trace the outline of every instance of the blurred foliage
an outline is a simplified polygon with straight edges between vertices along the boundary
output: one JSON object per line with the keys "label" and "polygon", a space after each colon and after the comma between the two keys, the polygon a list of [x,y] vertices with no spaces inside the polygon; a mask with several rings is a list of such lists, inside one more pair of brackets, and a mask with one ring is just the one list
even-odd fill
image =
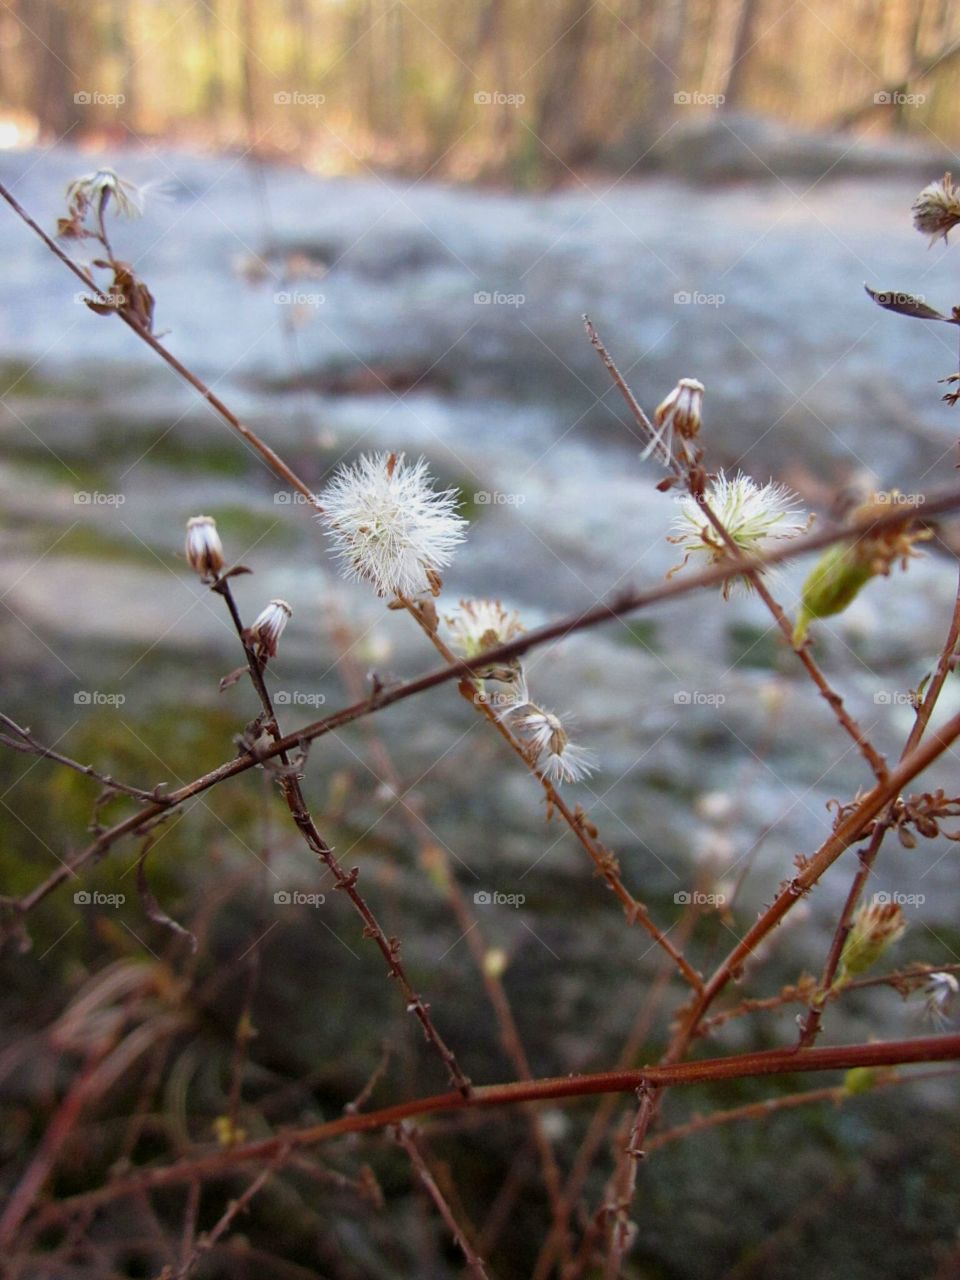
{"label": "blurred foliage", "polygon": [[582,164],[634,164],[659,137],[698,102],[709,111],[717,104],[812,127],[853,126],[883,132],[899,128],[949,145],[960,139],[960,113],[953,90],[960,45],[956,0],[858,0],[840,7],[828,0],[785,7],[780,0],[615,0],[598,5],[589,0],[467,0],[454,6],[439,0],[280,0],[215,0],[185,9],[175,0],[12,0],[0,13],[0,81],[6,108],[47,135],[98,133],[113,137],[176,135],[300,156],[323,169],[362,169],[367,163],[424,169],[459,177],[495,176],[523,187],[536,186]]}

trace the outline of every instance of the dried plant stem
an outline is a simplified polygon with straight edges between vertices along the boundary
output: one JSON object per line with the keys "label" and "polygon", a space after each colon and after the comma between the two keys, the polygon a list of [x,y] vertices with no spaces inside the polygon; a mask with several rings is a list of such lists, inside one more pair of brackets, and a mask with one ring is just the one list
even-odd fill
{"label": "dried plant stem", "polygon": [[[696,990],[703,990],[703,979],[650,917],[648,908],[631,894],[622,881],[616,859],[590,832],[589,820],[582,810],[573,811],[549,779],[530,757],[524,745],[486,703],[476,697],[479,688],[473,675],[465,683],[466,697],[499,733],[528,770],[543,787],[549,810],[559,814],[593,862],[596,870],[623,906],[626,918],[632,924],[639,924],[670,957],[687,982]],[[439,635],[425,623],[423,616],[411,601],[403,599],[404,608],[417,623],[440,654],[451,666],[459,661]]]}
{"label": "dried plant stem", "polygon": [[[800,1048],[814,1043],[820,1031],[826,998],[836,978],[844,948],[860,898],[869,879],[889,826],[889,811],[876,824],[866,849],[861,852],[858,869],[854,876],[832,939],[815,998],[809,1006],[799,1037]],[[935,672],[925,692],[901,755],[902,761],[921,741],[953,665],[960,636],[960,578],[947,636],[940,653]]]}
{"label": "dried plant stem", "polygon": [[[98,860],[123,836],[137,832],[148,822],[223,781],[237,775],[359,719],[460,676],[469,676],[477,668],[506,662],[547,643],[705,587],[717,585],[744,572],[747,567],[762,568],[820,548],[902,522],[903,505],[899,511],[884,513],[865,527],[823,530],[806,538],[794,540],[759,557],[751,558],[742,566],[720,564],[695,575],[666,582],[646,591],[624,591],[608,602],[533,630],[469,659],[459,659],[418,678],[379,691],[369,697],[286,736],[256,755],[246,752],[165,796],[163,802],[151,802],[145,809],[99,834],[89,846],[62,864],[25,897],[7,905],[24,915],[87,864]],[[960,508],[960,490],[931,495],[927,502],[914,504],[930,517]]]}
{"label": "dried plant stem", "polygon": [[489,1280],[489,1273],[484,1262],[474,1248],[461,1228],[430,1170],[417,1142],[415,1132],[411,1125],[401,1124],[395,1128],[396,1138],[407,1154],[421,1182],[447,1226],[466,1260],[469,1270],[477,1280]]}
{"label": "dried plant stem", "polygon": [[[853,1094],[843,1085],[796,1092],[703,1115],[695,1115],[691,1120],[663,1131],[650,1139],[645,1147],[648,1154],[698,1133],[721,1126],[746,1120],[765,1120],[778,1112],[827,1101],[839,1106],[861,1095]],[[914,1073],[903,1075],[893,1071],[876,1079],[869,1089],[870,1094],[889,1087],[954,1076],[958,1074],[954,1069]]]}
{"label": "dried plant stem", "polygon": [[[546,1280],[557,1258],[558,1233],[561,1224],[565,1227],[581,1196],[591,1168],[607,1134],[618,1103],[618,1095],[610,1094],[603,1098],[592,1118],[576,1155],[563,1190],[563,1216],[546,1237],[532,1273],[532,1280]],[[664,961],[635,1019],[617,1062],[618,1068],[625,1070],[635,1063],[669,987],[673,969]],[[678,928],[684,946],[697,920],[697,911],[687,907]]]}
{"label": "dried plant stem", "polygon": [[[684,467],[664,450],[666,457],[662,459],[680,482],[685,484],[703,510],[706,517],[730,552],[732,561],[745,564],[744,573],[770,613],[791,649],[795,652],[823,698],[827,701],[842,728],[854,741],[878,778],[883,777],[886,771],[886,763],[847,710],[842,698],[832,687],[805,645],[795,646],[793,642],[793,629],[782,608],[770,593],[756,569],[749,566],[749,561],[716,514],[704,500],[702,492],[703,475],[699,468]],[[590,318],[583,316],[587,334],[619,390],[646,439],[652,439],[656,433],[654,426],[642,409],[602,342]]]}
{"label": "dried plant stem", "polygon": [[159,787],[149,791],[122,783],[88,765],[84,765],[61,753],[39,742],[28,729],[18,724],[10,717],[0,712],[0,724],[10,732],[0,735],[0,743],[17,752],[51,760],[75,772],[99,781],[107,791],[119,793],[145,803],[163,805],[167,803],[165,797],[159,793]]}
{"label": "dried plant stem", "polygon": [[226,1209],[214,1226],[198,1240],[183,1263],[171,1280],[186,1280],[205,1254],[211,1251],[220,1239],[230,1228],[238,1216],[247,1210],[251,1202],[270,1178],[284,1163],[288,1153],[282,1149],[273,1161],[257,1175],[239,1197],[230,1201]]}
{"label": "dried plant stem", "polygon": [[54,1206],[55,1216],[83,1211],[121,1196],[222,1174],[236,1165],[273,1159],[281,1149],[299,1151],[349,1134],[375,1132],[404,1121],[441,1113],[574,1098],[609,1093],[631,1093],[644,1086],[658,1088],[813,1071],[846,1070],[856,1067],[877,1067],[960,1060],[960,1033],[903,1040],[812,1048],[807,1050],[773,1050],[626,1070],[473,1087],[469,1097],[458,1091],[411,1100],[370,1112],[359,1113],[231,1148],[181,1160],[171,1165],[149,1169],[90,1192],[66,1198]]}
{"label": "dried plant stem", "polygon": [[[452,1082],[466,1097],[470,1091],[470,1082],[461,1069],[454,1054],[439,1034],[430,1016],[429,1006],[413,988],[400,959],[400,943],[396,937],[387,937],[372,910],[357,887],[358,868],[347,872],[320,834],[306,804],[296,771],[286,750],[279,752],[281,767],[279,782],[281,791],[293,819],[307,844],[333,876],[336,888],[344,892],[363,921],[364,936],[373,940],[385,959],[390,977],[398,983],[407,1009],[420,1023],[426,1038],[444,1062]],[[252,681],[262,706],[267,731],[278,744],[282,738],[271,699],[263,678],[263,665],[245,631],[227,578],[222,578],[213,589],[223,596],[244,649]]]}
{"label": "dried plant stem", "polygon": [[[531,1080],[533,1076],[514,1013],[501,978],[486,963],[488,949],[478,920],[457,880],[447,851],[439,841],[425,838],[423,821],[414,803],[404,798],[401,802],[402,817],[420,851],[421,856],[442,886],[481,979],[498,1027],[501,1043],[520,1079]],[[561,1204],[561,1178],[553,1148],[535,1107],[526,1108],[532,1140],[539,1156],[545,1187],[555,1222],[559,1216]],[[375,720],[366,720],[367,731],[378,772],[398,797],[402,795],[403,787],[389,750],[377,731]],[[358,693],[361,681],[348,644],[340,643],[341,661],[345,666],[347,683],[351,693]]]}

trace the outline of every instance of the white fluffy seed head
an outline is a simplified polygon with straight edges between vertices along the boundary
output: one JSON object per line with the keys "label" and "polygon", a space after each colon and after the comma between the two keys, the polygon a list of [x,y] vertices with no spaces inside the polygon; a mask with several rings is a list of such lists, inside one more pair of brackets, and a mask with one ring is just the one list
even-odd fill
{"label": "white fluffy seed head", "polygon": [[[809,528],[810,519],[799,507],[799,499],[787,486],[774,482],[761,485],[741,472],[731,479],[721,472],[707,487],[703,500],[716,515],[740,550],[749,555],[761,554],[771,542],[798,536]],[[682,547],[684,554],[683,565],[691,558],[717,565],[728,559],[730,553],[709,521],[700,502],[691,495],[685,495],[679,499],[680,509],[672,524],[673,532],[667,540]],[[732,585],[728,581],[723,588],[724,596],[729,594]]]}
{"label": "white fluffy seed head", "polygon": [[566,781],[575,782],[587,777],[596,770],[596,756],[591,750],[570,741],[559,717],[553,713],[535,706],[530,712],[518,719],[518,727],[526,739],[535,749],[538,763],[544,774],[550,781],[558,784]]}
{"label": "white fluffy seed head", "polygon": [[370,580],[380,596],[414,596],[436,587],[435,574],[449,564],[456,546],[463,540],[466,521],[457,514],[457,491],[435,489],[424,458],[410,465],[402,454],[380,452],[362,456],[356,463],[340,467],[320,496],[327,533],[333,543],[345,578]]}

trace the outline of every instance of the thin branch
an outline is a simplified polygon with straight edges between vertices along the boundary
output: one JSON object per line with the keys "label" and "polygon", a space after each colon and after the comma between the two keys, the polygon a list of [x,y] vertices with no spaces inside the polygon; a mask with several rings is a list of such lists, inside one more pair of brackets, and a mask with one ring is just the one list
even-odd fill
{"label": "thin branch", "polygon": [[[278,752],[281,766],[278,780],[282,794],[293,819],[308,846],[320,859],[333,876],[336,888],[344,892],[363,921],[365,937],[373,940],[386,961],[389,976],[397,981],[408,1012],[412,1013],[420,1023],[426,1038],[444,1062],[452,1082],[465,1096],[470,1090],[470,1082],[459,1066],[455,1055],[442,1038],[431,1018],[428,1005],[414,989],[400,959],[400,943],[397,937],[387,937],[373,911],[357,887],[359,872],[357,868],[347,872],[320,833],[308,809],[296,771],[286,750]],[[278,745],[282,740],[272,701],[263,678],[264,663],[255,650],[240,616],[227,578],[222,578],[212,589],[223,596],[244,650],[253,683],[262,706],[266,729]]]}
{"label": "thin branch", "polygon": [[171,1165],[150,1169],[95,1190],[66,1198],[55,1206],[56,1215],[81,1211],[124,1195],[201,1178],[218,1176],[237,1164],[273,1159],[282,1149],[301,1150],[350,1134],[375,1132],[407,1120],[441,1113],[565,1099],[609,1093],[633,1093],[641,1087],[668,1087],[786,1074],[960,1060],[960,1033],[894,1041],[811,1048],[799,1052],[795,1047],[635,1069],[474,1087],[468,1097],[456,1091],[395,1104],[379,1110],[347,1116],[299,1130],[288,1130],[277,1136],[186,1159]]}
{"label": "thin branch", "polygon": [[450,1207],[435,1180],[417,1143],[415,1132],[411,1125],[399,1124],[394,1131],[397,1140],[407,1154],[421,1182],[444,1221],[465,1258],[470,1272],[479,1280],[489,1280],[489,1274],[484,1263],[457,1222]]}

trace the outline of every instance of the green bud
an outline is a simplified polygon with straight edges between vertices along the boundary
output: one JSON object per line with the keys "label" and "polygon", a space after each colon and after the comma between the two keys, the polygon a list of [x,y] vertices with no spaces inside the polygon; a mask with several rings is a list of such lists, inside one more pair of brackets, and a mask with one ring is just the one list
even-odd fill
{"label": "green bud", "polygon": [[806,579],[802,590],[801,607],[793,633],[793,642],[796,647],[804,640],[810,620],[838,614],[846,609],[862,588],[875,574],[876,570],[858,547],[836,544],[825,551]]}
{"label": "green bud", "polygon": [[842,985],[852,977],[866,972],[877,962],[887,949],[903,935],[906,925],[900,905],[894,903],[877,901],[859,908],[854,918],[841,955],[840,973],[836,985]]}
{"label": "green bud", "polygon": [[848,1069],[844,1077],[844,1088],[847,1094],[853,1096],[863,1094],[872,1090],[876,1083],[876,1073],[874,1069],[865,1067]]}

